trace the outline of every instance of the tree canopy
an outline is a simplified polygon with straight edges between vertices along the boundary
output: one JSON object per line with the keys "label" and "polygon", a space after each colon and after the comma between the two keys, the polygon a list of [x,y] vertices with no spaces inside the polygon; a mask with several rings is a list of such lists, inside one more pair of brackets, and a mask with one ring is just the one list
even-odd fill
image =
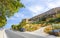
{"label": "tree canopy", "polygon": [[[0,0],[0,27],[3,27],[1,26],[5,25],[6,21],[7,23],[6,17],[10,17],[14,15],[14,13],[18,12],[19,9],[25,6],[19,1],[21,0]],[[4,21],[5,23],[2,22],[2,20],[6,20]],[[1,25],[2,23],[3,25]]]}
{"label": "tree canopy", "polygon": [[7,22],[7,20],[5,16],[3,17],[4,16],[0,16],[0,28],[4,26]]}
{"label": "tree canopy", "polygon": [[20,7],[21,9],[24,5],[18,0],[0,0],[0,12],[4,14],[6,16],[10,17],[11,16],[19,10]]}

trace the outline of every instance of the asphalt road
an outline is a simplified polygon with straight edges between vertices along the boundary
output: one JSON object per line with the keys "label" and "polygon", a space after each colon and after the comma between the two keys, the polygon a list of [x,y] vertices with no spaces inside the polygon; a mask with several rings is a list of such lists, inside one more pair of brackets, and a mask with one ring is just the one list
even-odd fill
{"label": "asphalt road", "polygon": [[5,30],[6,34],[8,38],[46,38],[41,36],[30,34],[22,32],[15,31],[9,30]]}
{"label": "asphalt road", "polygon": [[7,38],[24,38],[24,37],[13,32],[6,30],[5,33],[6,31]]}

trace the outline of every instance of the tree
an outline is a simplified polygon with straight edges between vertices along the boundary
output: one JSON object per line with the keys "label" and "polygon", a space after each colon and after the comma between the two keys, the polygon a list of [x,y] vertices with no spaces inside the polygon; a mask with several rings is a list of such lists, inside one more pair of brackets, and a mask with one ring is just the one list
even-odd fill
{"label": "tree", "polygon": [[18,29],[17,25],[13,25],[11,26],[12,30],[18,30]]}
{"label": "tree", "polygon": [[12,15],[18,11],[20,7],[21,8],[25,6],[18,0],[0,0],[0,12],[4,14],[3,15],[7,16],[8,17],[12,16]]}
{"label": "tree", "polygon": [[19,25],[20,28],[23,28],[26,24],[26,19],[23,19]]}
{"label": "tree", "polygon": [[4,26],[7,22],[7,20],[5,16],[0,16],[0,28]]}
{"label": "tree", "polygon": [[13,30],[19,30],[20,31],[25,30],[24,27],[26,24],[26,19],[24,19],[17,25],[13,25],[11,26]]}
{"label": "tree", "polygon": [[[7,22],[6,17],[10,17],[14,15],[14,13],[18,12],[19,9],[25,6],[19,1],[21,0],[0,0],[0,22],[0,27],[3,27],[6,23]],[[2,22],[1,21],[4,20],[5,20],[4,23]]]}

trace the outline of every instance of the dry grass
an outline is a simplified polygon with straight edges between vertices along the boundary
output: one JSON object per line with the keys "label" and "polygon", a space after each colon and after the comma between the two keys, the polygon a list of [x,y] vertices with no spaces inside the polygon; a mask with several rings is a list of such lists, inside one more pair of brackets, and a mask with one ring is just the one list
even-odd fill
{"label": "dry grass", "polygon": [[44,32],[48,33],[48,32],[52,31],[52,29],[51,25],[48,25],[44,30]]}
{"label": "dry grass", "polygon": [[41,26],[41,24],[28,24],[25,26],[23,27],[27,30],[25,31],[34,31],[40,28]]}

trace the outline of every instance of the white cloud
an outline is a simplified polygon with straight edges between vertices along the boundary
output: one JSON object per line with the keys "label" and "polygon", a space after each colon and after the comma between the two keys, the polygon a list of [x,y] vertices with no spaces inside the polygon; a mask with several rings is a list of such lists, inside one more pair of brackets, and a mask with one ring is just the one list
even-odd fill
{"label": "white cloud", "polygon": [[12,17],[10,18],[8,19],[10,20],[16,20],[16,18]]}
{"label": "white cloud", "polygon": [[27,17],[23,14],[21,13],[17,13],[15,14],[14,15],[14,16],[10,18],[6,18],[9,20],[16,20]]}
{"label": "white cloud", "polygon": [[43,7],[36,5],[37,6],[33,6],[29,7],[29,10],[36,13],[37,12],[38,12],[43,9]]}
{"label": "white cloud", "polygon": [[58,6],[53,3],[49,3],[48,6],[48,8],[54,8]]}
{"label": "white cloud", "polygon": [[26,0],[24,1],[22,0],[22,3],[23,1],[26,6],[26,9],[27,7],[30,12],[31,10],[31,14],[34,16],[42,13],[43,12],[44,12],[52,8],[59,7],[60,5],[60,0]]}
{"label": "white cloud", "polygon": [[20,13],[17,13],[13,16],[18,18],[21,17],[21,18],[24,17],[24,14]]}
{"label": "white cloud", "polygon": [[7,20],[16,20],[16,18],[12,17],[11,18],[7,18]]}
{"label": "white cloud", "polygon": [[28,7],[28,11],[29,10],[32,12],[33,16],[38,15],[36,14],[40,14],[40,13],[44,8],[44,7],[39,5],[36,5]]}
{"label": "white cloud", "polygon": [[47,3],[48,8],[51,8],[60,7],[60,0],[54,0],[56,1]]}

